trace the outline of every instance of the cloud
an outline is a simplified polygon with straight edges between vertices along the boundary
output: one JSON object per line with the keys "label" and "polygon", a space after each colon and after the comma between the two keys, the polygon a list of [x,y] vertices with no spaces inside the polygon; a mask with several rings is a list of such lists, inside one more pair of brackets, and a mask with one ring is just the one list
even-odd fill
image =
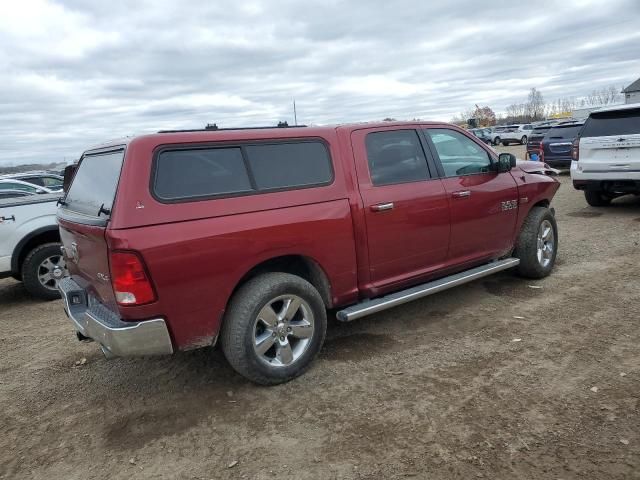
{"label": "cloud", "polygon": [[525,7],[517,2],[382,1],[354,2],[332,0],[300,2],[292,0],[216,2],[196,1],[180,4],[169,0],[89,2],[81,0],[25,0],[4,5],[0,23],[0,164],[72,160],[89,146],[112,138],[170,128],[198,128],[211,121],[223,126],[266,125],[292,119],[292,99],[296,99],[299,122],[318,124],[381,119],[387,117],[449,120],[453,115],[478,103],[502,112],[509,103],[524,101],[530,87],[537,87],[547,99],[583,95],[597,87],[628,84],[640,75],[637,25],[640,21],[640,4],[634,0],[541,2]]}

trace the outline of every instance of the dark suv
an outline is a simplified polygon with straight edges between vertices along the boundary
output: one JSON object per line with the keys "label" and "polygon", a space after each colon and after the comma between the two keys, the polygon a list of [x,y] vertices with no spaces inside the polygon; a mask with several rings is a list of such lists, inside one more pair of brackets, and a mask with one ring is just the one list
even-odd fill
{"label": "dark suv", "polygon": [[576,139],[584,123],[582,122],[572,122],[570,123],[564,123],[551,127],[542,140],[540,150],[542,157],[540,160],[555,168],[563,168],[568,169],[571,167],[573,143]]}
{"label": "dark suv", "polygon": [[526,147],[526,158],[536,161],[541,161],[541,143],[544,137],[549,130],[554,124],[545,124],[543,125],[539,125],[534,127],[530,134]]}

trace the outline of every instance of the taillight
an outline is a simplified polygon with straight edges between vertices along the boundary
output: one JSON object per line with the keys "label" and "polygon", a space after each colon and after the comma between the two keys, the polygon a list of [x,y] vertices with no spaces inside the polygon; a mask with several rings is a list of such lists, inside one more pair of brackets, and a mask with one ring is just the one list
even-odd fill
{"label": "taillight", "polygon": [[112,283],[117,303],[123,306],[132,306],[150,303],[156,300],[156,295],[142,260],[136,253],[120,251],[116,251],[110,253],[110,268]]}
{"label": "taillight", "polygon": [[573,141],[572,146],[572,158],[575,162],[579,160],[579,138],[578,138]]}

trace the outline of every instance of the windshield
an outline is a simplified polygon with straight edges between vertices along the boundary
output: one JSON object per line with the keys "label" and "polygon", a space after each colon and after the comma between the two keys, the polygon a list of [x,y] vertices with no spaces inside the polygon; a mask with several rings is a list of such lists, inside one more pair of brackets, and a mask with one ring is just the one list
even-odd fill
{"label": "windshield", "polygon": [[108,215],[113,203],[123,161],[124,150],[102,154],[86,155],[80,162],[76,173],[65,199],[65,208],[71,211],[85,215],[98,217],[104,214]]}
{"label": "windshield", "polygon": [[640,134],[640,109],[634,109],[597,113],[592,113],[585,125],[581,137],[594,137],[619,135]]}

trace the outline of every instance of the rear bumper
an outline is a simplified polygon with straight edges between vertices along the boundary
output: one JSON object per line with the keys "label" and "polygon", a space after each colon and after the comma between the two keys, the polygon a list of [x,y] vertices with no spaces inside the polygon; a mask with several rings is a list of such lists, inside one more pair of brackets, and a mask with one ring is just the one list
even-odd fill
{"label": "rear bumper", "polygon": [[543,161],[553,168],[569,169],[571,166],[572,158],[559,158],[549,157],[545,155]]}
{"label": "rear bumper", "polygon": [[611,181],[640,181],[640,168],[630,169],[605,169],[598,165],[594,165],[587,162],[573,161],[571,165],[571,177],[575,180]]}
{"label": "rear bumper", "polygon": [[631,180],[620,180],[616,181],[612,180],[581,180],[573,179],[573,187],[578,190],[590,190],[615,194],[623,194],[640,193],[640,180],[635,181]]}
{"label": "rear bumper", "polygon": [[137,322],[124,322],[112,311],[99,302],[95,297],[88,295],[86,291],[72,279],[68,277],[59,282],[59,287],[64,303],[65,312],[74,325],[75,329],[84,337],[91,339],[99,343],[107,357],[118,356],[158,355],[174,353],[170,336],[164,319],[153,319]]}

